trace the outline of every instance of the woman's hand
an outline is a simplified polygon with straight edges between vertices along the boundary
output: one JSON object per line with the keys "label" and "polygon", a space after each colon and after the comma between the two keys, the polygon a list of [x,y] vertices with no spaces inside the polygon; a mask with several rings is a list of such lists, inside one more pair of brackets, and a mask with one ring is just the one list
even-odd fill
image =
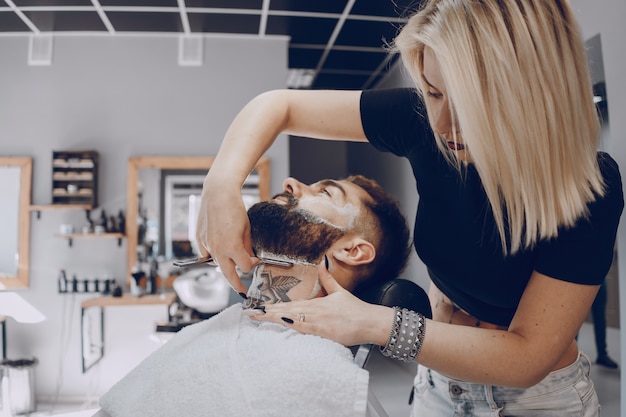
{"label": "woman's hand", "polygon": [[303,300],[273,304],[265,306],[265,314],[259,314],[251,317],[254,319],[273,322],[289,326],[302,333],[317,335],[334,341],[346,346],[352,346],[366,343],[385,344],[391,327],[393,312],[391,308],[367,303],[356,297],[339,285],[322,262],[319,268],[319,274],[320,282],[328,295],[310,300]]}
{"label": "woman's hand", "polygon": [[250,231],[250,226],[246,210],[239,189],[229,190],[225,186],[215,190],[205,182],[202,194],[196,233],[196,237],[201,256],[211,255],[220,268],[230,285],[236,292],[245,294],[247,290],[240,280],[236,267],[245,272],[249,271],[258,263],[258,259],[254,256],[251,244]]}

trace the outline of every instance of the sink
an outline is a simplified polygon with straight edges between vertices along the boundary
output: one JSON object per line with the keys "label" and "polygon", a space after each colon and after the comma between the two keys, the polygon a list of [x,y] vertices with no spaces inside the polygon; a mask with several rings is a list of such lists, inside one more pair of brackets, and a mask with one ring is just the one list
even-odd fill
{"label": "sink", "polygon": [[173,281],[173,287],[183,304],[188,307],[196,310],[201,313],[215,313],[220,311],[228,306],[231,288],[223,274],[214,266],[203,268],[195,268],[181,275]]}

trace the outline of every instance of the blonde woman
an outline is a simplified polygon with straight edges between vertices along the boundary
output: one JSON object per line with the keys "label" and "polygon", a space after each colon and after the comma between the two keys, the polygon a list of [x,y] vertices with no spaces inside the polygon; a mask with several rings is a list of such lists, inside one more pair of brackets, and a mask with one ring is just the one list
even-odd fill
{"label": "blonde woman", "polygon": [[[235,290],[245,292],[234,266],[246,271],[255,263],[240,191],[245,176],[280,132],[323,139],[368,141],[378,148],[410,160],[420,195],[414,237],[415,249],[428,268],[433,282],[429,294],[433,310],[433,321],[416,313],[364,303],[340,287],[323,266],[319,273],[328,296],[315,300],[272,305],[257,319],[283,323],[302,332],[316,334],[349,346],[368,342],[380,345],[384,355],[420,363],[412,396],[414,416],[451,416],[456,412],[477,416],[529,416],[598,415],[599,404],[589,373],[589,361],[579,353],[575,337],[611,264],[617,227],[623,207],[622,185],[618,167],[608,154],[597,152],[599,129],[582,39],[570,6],[566,0],[430,0],[407,22],[394,43],[415,83],[415,89],[368,91],[272,91],[254,98],[233,121],[205,184],[198,242],[216,258]],[[329,263],[341,261],[329,256]],[[306,322],[296,320],[302,313]]]}

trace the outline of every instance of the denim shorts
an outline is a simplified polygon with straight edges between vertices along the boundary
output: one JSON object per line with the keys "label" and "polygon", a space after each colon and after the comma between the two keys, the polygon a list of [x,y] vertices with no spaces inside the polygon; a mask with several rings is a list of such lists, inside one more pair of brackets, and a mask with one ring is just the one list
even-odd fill
{"label": "denim shorts", "polygon": [[530,417],[534,416],[553,417],[595,417],[599,416],[600,405],[590,374],[591,363],[584,354],[580,354],[576,362],[566,367],[552,372],[542,381],[528,389],[512,388],[469,383],[448,378],[434,371],[420,365],[415,380],[412,395],[412,406],[411,417],[470,417]]}

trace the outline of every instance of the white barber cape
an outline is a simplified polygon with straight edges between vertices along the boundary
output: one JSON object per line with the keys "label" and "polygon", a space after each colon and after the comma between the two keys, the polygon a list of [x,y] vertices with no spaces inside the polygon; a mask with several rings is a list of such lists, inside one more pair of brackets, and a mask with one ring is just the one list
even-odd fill
{"label": "white barber cape", "polygon": [[340,344],[317,336],[305,335],[281,325],[254,321],[242,313],[242,304],[236,304],[210,319],[184,328],[162,347],[149,356],[100,399],[101,411],[95,416],[126,417],[148,416],[157,417],[255,416],[260,417],[295,416],[300,417],[364,417],[366,413],[369,377],[368,372],[354,364],[350,350]]}

